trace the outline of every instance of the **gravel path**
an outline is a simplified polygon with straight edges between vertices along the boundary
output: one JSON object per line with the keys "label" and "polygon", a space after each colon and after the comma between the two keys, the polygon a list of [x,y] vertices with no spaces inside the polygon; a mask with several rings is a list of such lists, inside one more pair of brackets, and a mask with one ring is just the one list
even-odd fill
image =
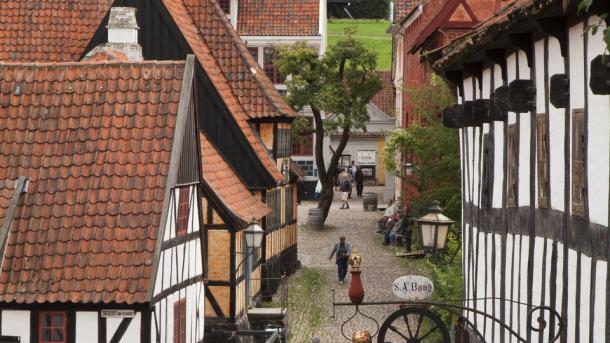
{"label": "gravel path", "polygon": [[[420,269],[421,263],[415,262],[408,263],[395,256],[395,248],[382,246],[382,235],[375,232],[377,220],[382,216],[381,212],[366,212],[362,210],[362,203],[360,199],[351,199],[350,209],[344,210],[339,209],[340,203],[335,200],[326,223],[329,228],[322,230],[314,230],[302,225],[307,222],[308,209],[317,205],[312,202],[305,202],[298,208],[298,221],[300,225],[298,235],[299,258],[304,267],[312,268],[323,275],[321,303],[324,310],[320,327],[314,332],[325,343],[346,342],[341,333],[341,324],[354,313],[355,307],[335,307],[335,318],[331,318],[332,314],[332,290],[335,289],[335,301],[340,302],[350,302],[348,297],[349,281],[344,284],[338,284],[335,260],[329,261],[328,257],[332,248],[342,235],[346,236],[348,242],[362,257],[361,275],[365,292],[365,301],[395,300],[391,287],[393,280],[402,275],[423,273]],[[293,335],[290,343],[311,343],[310,333],[303,329],[304,314],[293,311],[289,315],[290,326]],[[387,316],[399,308],[395,306],[367,306],[362,308],[363,312],[379,321],[380,325]],[[375,330],[375,324],[362,316],[358,316],[345,327],[345,332],[349,337],[357,329],[368,329],[372,334]],[[335,199],[340,198],[336,194]]]}

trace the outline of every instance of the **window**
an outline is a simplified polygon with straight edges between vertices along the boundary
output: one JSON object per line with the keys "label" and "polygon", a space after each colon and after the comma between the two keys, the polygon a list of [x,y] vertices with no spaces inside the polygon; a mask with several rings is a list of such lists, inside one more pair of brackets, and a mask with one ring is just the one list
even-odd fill
{"label": "window", "polygon": [[283,84],[284,80],[279,73],[279,72],[274,64],[275,60],[277,56],[273,47],[265,47],[263,56],[264,60],[264,69],[266,74],[269,78],[274,84]]}
{"label": "window", "polygon": [[189,187],[180,187],[179,190],[179,200],[177,220],[176,231],[176,236],[182,236],[186,235],[187,231],[188,222],[189,216]]}
{"label": "window", "polygon": [[485,133],[483,139],[483,174],[482,179],[481,202],[481,207],[486,209],[491,208],[492,202],[492,198],[493,180],[491,175],[493,166],[493,158],[491,152],[493,148],[492,143],[492,139],[489,133]]}
{"label": "window", "polygon": [[291,136],[292,132],[290,128],[278,128],[276,138],[276,146],[274,150],[276,151],[276,158],[283,158],[290,157],[291,143]]}
{"label": "window", "polygon": [[545,112],[537,115],[537,134],[536,138],[537,152],[537,174],[538,180],[537,184],[538,190],[538,207],[543,208],[548,208],[549,204],[548,196],[549,186],[549,174],[548,153],[547,130],[547,121]]}
{"label": "window", "polygon": [[[292,141],[292,155],[309,156],[313,155],[313,139],[314,135],[313,132],[308,134],[300,135]],[[309,123],[303,126],[306,127],[313,128],[313,117],[301,117],[300,121],[301,120],[305,120]]]}
{"label": "window", "polygon": [[218,3],[221,8],[227,15],[230,14],[230,4],[231,0],[218,0]]}
{"label": "window", "polygon": [[186,299],[181,299],[174,303],[174,322],[173,339],[173,343],[186,343]]}
{"label": "window", "polygon": [[38,325],[39,329],[39,343],[55,343],[60,342],[65,343],[67,339],[66,335],[67,331],[66,327],[67,323],[66,316],[66,312],[60,311],[49,312],[45,311],[39,313],[39,321]]}
{"label": "window", "polygon": [[584,215],[585,211],[586,191],[585,164],[586,149],[586,138],[585,134],[586,130],[583,110],[574,110],[573,114],[572,129],[572,210],[574,214]]}
{"label": "window", "polygon": [[508,128],[508,162],[507,195],[507,207],[515,207],[517,202],[517,184],[518,162],[517,128],[516,124],[511,124]]}
{"label": "window", "polygon": [[258,58],[258,47],[248,47],[248,50],[254,59],[257,63],[257,64],[259,63]]}

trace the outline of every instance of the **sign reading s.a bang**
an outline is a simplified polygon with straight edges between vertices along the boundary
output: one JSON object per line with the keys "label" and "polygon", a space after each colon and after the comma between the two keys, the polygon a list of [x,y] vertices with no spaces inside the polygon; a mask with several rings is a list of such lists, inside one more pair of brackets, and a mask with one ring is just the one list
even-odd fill
{"label": "sign reading s.a bang", "polygon": [[423,300],[428,298],[434,292],[434,286],[432,281],[426,277],[415,275],[408,275],[397,278],[393,283],[392,288],[394,294],[398,297],[410,301]]}

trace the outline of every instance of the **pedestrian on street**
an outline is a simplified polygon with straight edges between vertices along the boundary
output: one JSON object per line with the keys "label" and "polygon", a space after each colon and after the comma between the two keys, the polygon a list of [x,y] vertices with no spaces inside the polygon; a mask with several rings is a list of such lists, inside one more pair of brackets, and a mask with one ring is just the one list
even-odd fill
{"label": "pedestrian on street", "polygon": [[340,242],[335,245],[329,257],[330,261],[336,253],[336,262],[337,266],[339,283],[343,284],[345,282],[345,278],[347,273],[348,263],[348,259],[351,253],[350,245],[345,242],[346,238],[343,236],[340,237]]}
{"label": "pedestrian on street", "polygon": [[362,169],[358,164],[357,169],[355,175],[356,186],[357,190],[357,197],[362,197],[363,193],[363,187],[364,175],[362,171]]}
{"label": "pedestrian on street", "polygon": [[[352,184],[355,180],[356,173],[357,171],[357,167],[355,163],[355,161],[351,161],[351,165],[349,169],[349,174],[351,178]],[[353,184],[351,188],[350,186],[350,192],[349,190],[348,198],[350,198],[351,199]]]}
{"label": "pedestrian on street", "polygon": [[303,199],[306,195],[306,190],[304,182],[302,177],[299,177],[297,180],[297,204],[300,205],[301,205]]}
{"label": "pedestrian on street", "polygon": [[342,205],[340,209],[349,209],[349,202],[348,204],[349,193],[351,190],[351,182],[349,178],[348,176],[348,178],[344,178],[341,184],[340,189],[342,193]]}

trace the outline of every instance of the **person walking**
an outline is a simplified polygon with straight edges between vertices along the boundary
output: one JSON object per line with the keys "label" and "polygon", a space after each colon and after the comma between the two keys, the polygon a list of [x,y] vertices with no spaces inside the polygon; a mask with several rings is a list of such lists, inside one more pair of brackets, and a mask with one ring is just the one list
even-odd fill
{"label": "person walking", "polygon": [[358,164],[357,169],[355,175],[356,186],[357,192],[357,197],[362,197],[363,195],[363,187],[364,175],[362,171],[362,169]]}
{"label": "person walking", "polygon": [[[357,165],[356,167],[355,161],[351,161],[351,165],[349,168],[349,174],[351,178],[352,183],[354,183],[357,170]],[[354,185],[353,184],[351,188],[350,186],[350,190],[347,197],[351,199],[352,193],[352,189]]]}
{"label": "person walking", "polygon": [[349,176],[346,176],[348,177],[342,179],[340,187],[340,189],[342,193],[342,205],[340,209],[349,209],[349,202],[348,204],[349,193],[351,190],[351,181]]}
{"label": "person walking", "polygon": [[298,177],[296,184],[297,186],[297,204],[300,205],[301,205],[303,199],[306,195],[306,190],[304,182],[302,177]]}
{"label": "person walking", "polygon": [[345,242],[346,240],[345,236],[340,236],[340,242],[334,245],[334,247],[329,257],[330,261],[335,254],[336,256],[336,264],[337,266],[339,283],[343,284],[345,282],[345,278],[347,273],[348,265],[348,259],[351,253],[351,249],[350,245]]}

